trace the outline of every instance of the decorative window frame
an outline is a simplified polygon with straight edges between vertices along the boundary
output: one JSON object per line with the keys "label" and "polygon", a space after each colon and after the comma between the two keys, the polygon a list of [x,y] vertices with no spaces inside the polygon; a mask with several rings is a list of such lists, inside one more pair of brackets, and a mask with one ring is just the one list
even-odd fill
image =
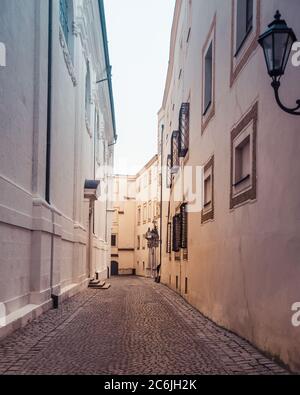
{"label": "decorative window frame", "polygon": [[[231,132],[231,155],[230,198],[230,209],[232,210],[243,204],[256,200],[257,194],[257,135],[258,113],[258,103],[257,101],[238,123],[236,127]],[[235,143],[239,137],[243,135],[244,132],[244,138],[246,138],[248,134],[250,136],[251,160],[251,176],[250,185],[245,189],[239,190],[235,190],[234,180],[235,158]]]}
{"label": "decorative window frame", "polygon": [[[201,120],[201,133],[203,134],[208,125],[215,114],[215,92],[216,70],[216,63],[215,59],[216,53],[216,23],[217,19],[215,14],[203,47],[202,50],[202,86],[201,115],[202,113]],[[212,63],[212,102],[209,108],[205,112],[204,105],[205,85],[204,80],[205,82],[205,56],[209,47],[212,42],[212,58],[213,56]]]}
{"label": "decorative window frame", "polygon": [[214,176],[215,168],[214,170],[215,164],[214,155],[213,155],[204,167],[203,182],[203,189],[204,191],[205,173],[211,172],[210,173],[212,190],[211,193],[211,204],[209,208],[207,209],[203,208],[201,214],[201,223],[203,224],[214,219],[215,209],[214,202],[215,198],[215,194],[214,190],[215,188],[214,184],[215,178],[215,174]]}
{"label": "decorative window frame", "polygon": [[[62,49],[65,62],[68,72],[74,87],[76,87],[78,84],[72,59],[67,45],[61,25],[59,23],[59,39],[60,45]],[[74,32],[73,33],[75,36]]]}
{"label": "decorative window frame", "polygon": [[248,62],[251,56],[258,46],[258,39],[260,34],[261,14],[261,0],[253,0],[254,7],[253,18],[253,27],[247,36],[242,46],[236,55],[236,26],[237,18],[236,13],[237,9],[236,4],[237,0],[232,0],[231,33],[231,57],[230,80],[230,86],[231,88],[242,70]]}

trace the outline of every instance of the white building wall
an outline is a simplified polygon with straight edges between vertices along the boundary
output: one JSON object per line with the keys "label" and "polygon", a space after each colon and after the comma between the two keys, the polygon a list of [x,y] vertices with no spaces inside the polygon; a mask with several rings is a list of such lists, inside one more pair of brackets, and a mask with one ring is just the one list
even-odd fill
{"label": "white building wall", "polygon": [[[74,58],[68,51],[62,33],[59,20],[59,0],[53,0],[52,77],[50,204],[45,201],[48,71],[48,1],[30,0],[25,8],[19,7],[18,0],[3,0],[1,4],[0,25],[0,40],[7,48],[7,66],[0,68],[0,248],[0,303],[4,304],[6,311],[6,325],[0,329],[0,337],[51,305],[51,294],[58,296],[61,301],[86,285],[91,266],[102,278],[106,278],[109,259],[110,216],[107,212],[111,198],[109,194],[102,197],[103,202],[96,202],[92,262],[87,262],[89,241],[88,222],[89,204],[84,198],[84,182],[98,177],[98,168],[102,169],[102,183],[113,170],[105,165],[113,165],[113,148],[108,149],[108,144],[114,143],[115,132],[113,128],[111,103],[107,83],[97,85],[95,81],[107,77],[105,54],[98,0],[86,1],[74,0],[74,18],[73,22]],[[94,120],[96,108],[103,122],[102,138],[106,145],[107,157],[94,166],[95,143],[100,145],[99,157],[104,158],[104,145],[99,143]],[[91,79],[90,128],[86,126],[85,95],[86,63],[88,59],[90,65]]]}

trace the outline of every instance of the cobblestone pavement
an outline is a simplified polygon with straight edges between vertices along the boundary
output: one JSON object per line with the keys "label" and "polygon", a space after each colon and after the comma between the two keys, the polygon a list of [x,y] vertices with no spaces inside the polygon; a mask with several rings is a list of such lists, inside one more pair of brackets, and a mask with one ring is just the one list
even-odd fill
{"label": "cobblestone pavement", "polygon": [[58,310],[51,310],[5,339],[0,344],[0,374],[220,374],[287,374],[283,369],[262,355],[245,341],[213,324],[188,304],[178,295],[164,286],[147,279],[132,277],[112,278],[110,290],[87,290],[62,304]]}

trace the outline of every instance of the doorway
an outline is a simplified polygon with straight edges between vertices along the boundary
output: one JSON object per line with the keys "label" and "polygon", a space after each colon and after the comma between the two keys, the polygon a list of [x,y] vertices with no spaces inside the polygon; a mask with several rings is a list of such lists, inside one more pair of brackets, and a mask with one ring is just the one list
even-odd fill
{"label": "doorway", "polygon": [[114,276],[118,276],[119,274],[119,266],[118,262],[114,261],[112,261],[111,264],[111,275]]}

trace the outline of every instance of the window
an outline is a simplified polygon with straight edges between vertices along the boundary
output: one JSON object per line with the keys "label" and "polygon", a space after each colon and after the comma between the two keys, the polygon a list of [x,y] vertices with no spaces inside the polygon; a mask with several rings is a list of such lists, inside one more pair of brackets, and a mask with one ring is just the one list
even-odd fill
{"label": "window", "polygon": [[172,233],[172,224],[173,223],[169,222],[167,228],[167,239],[166,252],[167,254],[171,254],[172,250],[172,246],[171,241],[172,241],[171,237]]}
{"label": "window", "polygon": [[74,46],[73,39],[73,33],[72,29],[73,19],[74,18],[73,13],[73,1],[71,0],[60,0],[59,5],[60,19],[60,23],[63,33],[69,52],[73,59]]}
{"label": "window", "polygon": [[237,0],[237,11],[236,34],[236,56],[239,51],[243,45],[248,35],[253,27],[253,0]]}
{"label": "window", "polygon": [[117,245],[117,237],[114,233],[112,236],[111,234],[111,245],[112,247],[116,247]]}
{"label": "window", "polygon": [[212,103],[212,95],[213,73],[213,46],[212,42],[211,42],[205,56],[205,63],[204,84],[204,115],[206,114]]}
{"label": "window", "polygon": [[188,221],[187,204],[182,204],[180,210],[181,228],[181,248],[186,250],[188,247]]}
{"label": "window", "polygon": [[235,148],[235,181],[234,186],[236,187],[247,181],[250,177],[250,135],[246,135],[248,136],[242,140]]}
{"label": "window", "polygon": [[179,252],[181,247],[181,221],[180,214],[178,214],[173,217],[173,235],[172,239],[173,243],[173,252]]}
{"label": "window", "polygon": [[179,160],[180,140],[180,135],[179,131],[174,131],[172,135],[171,144],[171,154],[172,168],[171,172],[174,174],[178,172],[180,163]]}
{"label": "window", "polygon": [[180,157],[185,157],[188,151],[189,147],[189,132],[190,122],[189,118],[190,114],[190,107],[189,103],[183,103],[180,110],[179,121],[180,141]]}
{"label": "window", "polygon": [[180,277],[176,276],[176,290],[178,290],[179,286],[179,278]]}
{"label": "window", "polygon": [[91,99],[91,86],[90,67],[89,62],[87,62],[86,67],[86,74],[85,93],[85,106],[86,120],[88,128],[90,127],[90,117]]}
{"label": "window", "polygon": [[257,183],[256,176],[256,151],[258,104],[257,102],[231,132],[231,185],[230,208],[232,209],[246,202],[256,199],[256,188]]}
{"label": "window", "polygon": [[188,294],[188,278],[185,278],[185,294]]}
{"label": "window", "polygon": [[148,182],[150,186],[152,182],[152,173],[150,169],[148,177]]}
{"label": "window", "polygon": [[143,210],[143,219],[144,225],[147,221],[147,203],[144,203]]}
{"label": "window", "polygon": [[258,39],[260,34],[261,18],[261,6],[262,0],[232,0],[232,15],[231,46],[231,57],[230,80],[230,87],[232,87],[235,81],[246,65],[254,52],[258,46]]}
{"label": "window", "polygon": [[210,206],[212,202],[212,178],[210,174],[204,181],[204,207]]}
{"label": "window", "polygon": [[216,16],[215,16],[212,23],[209,31],[204,45],[202,49],[202,126],[202,135],[215,113],[215,52],[216,30]]}
{"label": "window", "polygon": [[166,180],[166,186],[167,188],[171,188],[172,184],[172,156],[170,155],[168,155],[167,159]]}
{"label": "window", "polygon": [[141,225],[141,207],[138,207],[138,225]]}
{"label": "window", "polygon": [[140,240],[141,242],[140,237],[141,236],[137,236],[137,250],[140,250],[141,245]]}
{"label": "window", "polygon": [[151,222],[152,216],[152,204],[151,200],[148,204],[148,222]]}
{"label": "window", "polygon": [[202,212],[201,219],[202,224],[210,220],[214,219],[214,158],[213,156],[205,166],[204,168],[203,179],[203,208]]}

